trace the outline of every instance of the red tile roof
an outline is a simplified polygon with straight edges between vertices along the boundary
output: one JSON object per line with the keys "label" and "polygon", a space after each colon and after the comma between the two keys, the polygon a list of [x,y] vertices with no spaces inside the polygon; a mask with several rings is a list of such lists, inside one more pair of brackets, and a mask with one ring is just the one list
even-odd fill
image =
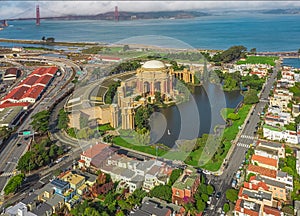
{"label": "red tile roof", "polygon": [[41,76],[36,82],[36,85],[39,84],[47,85],[52,78],[52,76],[50,75],[43,75],[45,76]]}
{"label": "red tile roof", "polygon": [[257,173],[263,176],[267,176],[272,178],[276,178],[276,172],[277,171],[266,168],[250,164],[249,163],[248,170],[250,172],[252,172]]}
{"label": "red tile roof", "polygon": [[19,86],[24,85],[33,86],[39,78],[38,76],[31,76],[29,77],[24,80],[24,81],[19,84]]}
{"label": "red tile roof", "polygon": [[108,147],[108,145],[102,143],[98,143],[100,144],[97,144],[88,149],[80,155],[90,158],[92,158],[99,154],[104,148]]}
{"label": "red tile roof", "polygon": [[5,96],[2,100],[3,101],[10,99],[18,100],[22,98],[21,97],[31,88],[24,86],[19,86],[15,88]]}
{"label": "red tile roof", "polygon": [[34,86],[30,88],[26,93],[26,94],[23,95],[22,99],[25,98],[30,98],[37,99],[43,90],[45,88],[42,86]]}
{"label": "red tile roof", "polygon": [[39,68],[38,68],[31,73],[31,75],[43,76],[44,75],[48,74],[54,76],[52,75],[56,75],[55,74],[58,69],[57,67],[41,67]]}
{"label": "red tile roof", "polygon": [[6,70],[4,74],[4,76],[9,75],[17,75],[17,73],[19,69],[15,68],[10,68],[6,69]]}
{"label": "red tile roof", "polygon": [[6,103],[0,104],[0,109],[6,108],[9,107],[13,107],[18,106],[27,107],[31,104],[28,102],[22,102],[18,103],[4,102]]}
{"label": "red tile roof", "polygon": [[277,216],[281,216],[281,211],[279,210],[265,205],[263,208],[263,212],[267,214],[268,215]]}
{"label": "red tile roof", "polygon": [[251,159],[252,161],[264,164],[275,167],[276,169],[278,166],[278,160],[274,159],[275,158],[270,158],[258,155],[253,155]]}

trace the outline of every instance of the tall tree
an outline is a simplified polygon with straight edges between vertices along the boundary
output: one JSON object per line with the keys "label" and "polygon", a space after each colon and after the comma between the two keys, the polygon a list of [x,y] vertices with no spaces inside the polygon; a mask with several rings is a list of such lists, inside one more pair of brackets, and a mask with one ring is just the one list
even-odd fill
{"label": "tall tree", "polygon": [[49,129],[49,124],[50,112],[48,110],[44,110],[40,112],[35,114],[36,115],[32,116],[32,122],[30,124],[36,132],[43,133],[47,132]]}
{"label": "tall tree", "polygon": [[66,129],[68,128],[69,118],[68,113],[63,109],[62,108],[59,112],[58,119],[58,123],[57,127],[60,129]]}

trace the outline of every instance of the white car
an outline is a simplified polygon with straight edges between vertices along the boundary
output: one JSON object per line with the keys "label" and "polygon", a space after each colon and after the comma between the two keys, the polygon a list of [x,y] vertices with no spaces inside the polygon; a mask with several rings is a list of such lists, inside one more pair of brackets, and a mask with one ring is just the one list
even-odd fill
{"label": "white car", "polygon": [[206,170],[203,170],[202,172],[207,175],[210,175],[212,173]]}

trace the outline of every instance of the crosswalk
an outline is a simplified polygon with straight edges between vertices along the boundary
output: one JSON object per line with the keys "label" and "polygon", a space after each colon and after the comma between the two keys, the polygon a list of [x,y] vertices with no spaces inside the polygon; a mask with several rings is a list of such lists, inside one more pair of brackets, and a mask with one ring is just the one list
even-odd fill
{"label": "crosswalk", "polygon": [[253,140],[255,137],[254,136],[246,135],[241,135],[241,138],[249,139]]}
{"label": "crosswalk", "polygon": [[249,148],[250,148],[250,144],[246,144],[238,142],[237,145],[238,147]]}
{"label": "crosswalk", "polygon": [[0,176],[1,177],[3,177],[12,176],[16,174],[16,172],[4,172],[6,173],[2,173]]}

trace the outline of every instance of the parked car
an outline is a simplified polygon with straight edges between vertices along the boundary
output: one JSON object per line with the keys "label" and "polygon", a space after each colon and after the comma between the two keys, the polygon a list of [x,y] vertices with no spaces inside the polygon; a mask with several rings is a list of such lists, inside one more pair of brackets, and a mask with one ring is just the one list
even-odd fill
{"label": "parked car", "polygon": [[221,196],[221,192],[217,192],[216,194],[216,198],[219,199]]}
{"label": "parked car", "polygon": [[235,188],[237,184],[237,180],[235,179],[234,178],[231,185],[234,189]]}

